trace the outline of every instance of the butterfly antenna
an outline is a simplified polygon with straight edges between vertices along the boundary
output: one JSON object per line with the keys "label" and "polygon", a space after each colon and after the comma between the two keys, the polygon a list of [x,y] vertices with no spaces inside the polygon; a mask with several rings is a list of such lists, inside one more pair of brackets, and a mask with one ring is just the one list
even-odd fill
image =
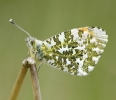
{"label": "butterfly antenna", "polygon": [[20,29],[24,32],[30,37],[32,36],[27,32],[27,31],[22,28],[14,21],[12,20],[14,19],[10,19],[9,22],[16,26],[16,27]]}

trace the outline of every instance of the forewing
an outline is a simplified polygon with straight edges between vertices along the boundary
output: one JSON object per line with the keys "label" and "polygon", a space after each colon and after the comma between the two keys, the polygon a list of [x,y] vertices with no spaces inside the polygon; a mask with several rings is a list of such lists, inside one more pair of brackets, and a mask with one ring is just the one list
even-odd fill
{"label": "forewing", "polygon": [[79,75],[81,76],[86,75],[91,71],[93,70],[95,66],[98,62],[100,57],[103,52],[107,42],[108,42],[108,36],[105,31],[101,28],[97,27],[85,27],[83,28],[75,28],[68,31],[62,32],[61,33],[54,36],[44,41],[43,42],[42,46],[42,50],[44,54],[44,59],[51,65],[59,69],[69,73],[73,75]]}

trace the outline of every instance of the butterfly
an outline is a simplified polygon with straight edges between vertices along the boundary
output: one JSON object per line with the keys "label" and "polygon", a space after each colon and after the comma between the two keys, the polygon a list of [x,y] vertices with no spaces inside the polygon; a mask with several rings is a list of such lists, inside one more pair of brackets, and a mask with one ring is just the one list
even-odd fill
{"label": "butterfly", "polygon": [[42,41],[30,36],[30,34],[24,30],[20,27],[11,19],[10,22],[24,31],[29,35],[29,37],[25,39],[26,41],[27,47],[29,48],[29,52],[30,56],[36,60],[38,62],[43,62],[45,61],[52,66],[61,70],[65,72],[67,72],[73,75],[84,76],[88,75],[94,68],[98,62],[100,58],[102,53],[104,52],[104,48],[105,48],[108,41],[108,36],[106,32],[106,31],[99,27],[86,27],[76,28],[63,32],[62,32],[47,39],[43,41]]}

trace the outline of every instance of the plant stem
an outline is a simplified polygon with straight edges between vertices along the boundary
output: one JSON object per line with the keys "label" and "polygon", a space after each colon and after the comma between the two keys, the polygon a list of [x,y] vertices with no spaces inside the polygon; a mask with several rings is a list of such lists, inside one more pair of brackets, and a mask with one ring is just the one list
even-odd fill
{"label": "plant stem", "polygon": [[39,81],[37,72],[36,68],[36,64],[34,59],[30,57],[27,58],[23,60],[25,61],[22,62],[23,66],[21,69],[17,78],[14,86],[11,92],[11,94],[8,100],[16,100],[18,94],[20,89],[25,76],[29,67],[30,67],[30,71],[32,82],[33,91],[35,100],[42,100],[41,94],[40,91]]}
{"label": "plant stem", "polygon": [[34,96],[35,99],[33,100],[42,100],[40,89],[39,82],[39,80],[37,72],[36,65],[34,63],[31,67],[30,65],[30,71],[32,82],[32,84]]}
{"label": "plant stem", "polygon": [[[28,69],[28,67],[24,66],[24,63],[19,73],[13,88],[11,92],[10,96],[8,100],[16,100],[18,94],[23,81]],[[24,61],[23,60],[23,62],[24,62]]]}

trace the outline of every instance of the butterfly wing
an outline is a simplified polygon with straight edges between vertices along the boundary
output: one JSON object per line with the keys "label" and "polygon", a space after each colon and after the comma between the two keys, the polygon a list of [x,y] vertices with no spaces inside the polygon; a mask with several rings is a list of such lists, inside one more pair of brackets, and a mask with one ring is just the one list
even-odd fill
{"label": "butterfly wing", "polygon": [[59,69],[69,73],[73,75],[78,75],[82,76],[86,75],[91,71],[93,70],[95,66],[98,62],[101,55],[104,51],[105,46],[108,41],[108,36],[105,31],[101,28],[97,27],[86,27],[82,28],[75,28],[68,31],[62,32],[61,33],[54,36],[44,41],[43,40],[42,49],[44,55],[44,59],[51,65]]}

